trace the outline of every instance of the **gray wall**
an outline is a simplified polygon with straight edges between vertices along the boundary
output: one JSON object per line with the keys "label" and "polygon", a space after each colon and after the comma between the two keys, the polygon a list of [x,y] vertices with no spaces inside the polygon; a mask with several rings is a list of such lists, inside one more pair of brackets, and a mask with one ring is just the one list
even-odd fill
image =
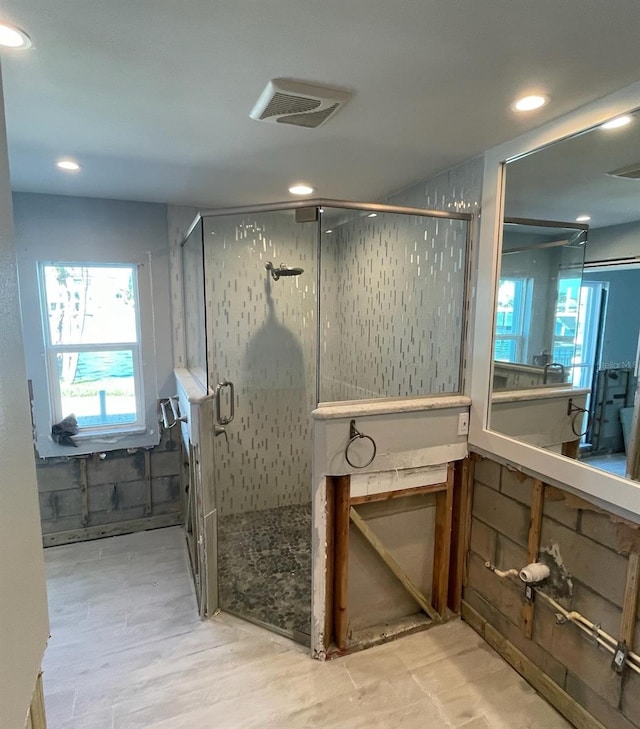
{"label": "gray wall", "polygon": [[48,636],[48,621],[43,556],[41,544],[34,460],[31,442],[31,428],[18,294],[10,187],[2,90],[0,80],[0,280],[2,284],[0,304],[0,499],[0,726],[4,729],[23,729],[31,701]]}
{"label": "gray wall", "polygon": [[[14,193],[14,201],[17,253],[24,328],[30,335],[24,339],[28,378],[33,380],[35,412],[39,455],[44,456],[60,455],[59,446],[54,446],[49,436],[50,422],[48,396],[42,363],[43,342],[37,276],[37,261],[92,262],[143,262],[139,277],[144,365],[145,397],[147,408],[147,430],[145,434],[123,438],[116,443],[87,443],[83,450],[89,452],[114,448],[148,446],[158,442],[155,399],[174,394],[169,283],[169,251],[167,233],[166,205],[23,193]],[[151,270],[146,276],[145,266]]]}
{"label": "gray wall", "polygon": [[635,364],[640,326],[640,269],[620,271],[585,272],[584,281],[602,281],[608,283],[608,291],[600,369],[633,368]]}
{"label": "gray wall", "polygon": [[[594,229],[589,230],[585,259],[587,262],[593,261],[640,256],[640,220],[625,224]],[[632,182],[629,184],[638,184]]]}
{"label": "gray wall", "polygon": [[[177,523],[181,517],[181,497],[179,483],[180,457],[177,441],[165,435],[160,442],[156,399],[175,394],[172,347],[166,205],[22,193],[13,193],[23,321],[28,378],[33,381],[34,411],[38,428],[38,460],[37,476],[43,531],[47,545]],[[49,438],[49,405],[42,365],[43,342],[37,279],[37,261],[129,262],[138,260],[151,271],[149,276],[139,273],[147,430],[144,434],[85,441],[79,447],[60,450]],[[156,446],[151,453],[149,474],[145,472],[143,448]],[[106,452],[106,458],[90,457],[82,459],[79,455]]]}

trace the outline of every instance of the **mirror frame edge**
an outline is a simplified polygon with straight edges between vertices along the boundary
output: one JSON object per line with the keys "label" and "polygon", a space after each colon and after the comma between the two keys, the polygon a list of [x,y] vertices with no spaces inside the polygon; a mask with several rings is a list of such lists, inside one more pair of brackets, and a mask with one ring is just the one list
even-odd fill
{"label": "mirror frame edge", "polygon": [[640,522],[640,484],[599,470],[568,458],[519,441],[489,429],[489,421],[495,300],[502,245],[502,228],[506,163],[550,144],[593,128],[613,117],[638,109],[640,105],[640,81],[624,88],[485,152],[481,211],[476,272],[473,284],[476,294],[473,319],[471,390],[472,403],[470,421],[469,446],[489,456],[495,455],[499,460],[519,465],[553,483],[561,484],[578,494],[605,505],[608,509]]}

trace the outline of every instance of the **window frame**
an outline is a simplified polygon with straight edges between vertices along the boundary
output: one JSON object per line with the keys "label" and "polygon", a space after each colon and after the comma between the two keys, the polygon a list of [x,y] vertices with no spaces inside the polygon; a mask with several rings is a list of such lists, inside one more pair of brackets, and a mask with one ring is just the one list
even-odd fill
{"label": "window frame", "polygon": [[[528,348],[525,336],[525,331],[529,331],[531,315],[533,292],[533,279],[526,276],[511,276],[500,277],[498,281],[498,291],[501,285],[506,282],[514,282],[516,294],[513,308],[514,324],[512,333],[498,333],[496,324],[496,333],[493,345],[495,361],[510,363],[514,364],[526,362],[528,354]],[[496,355],[496,346],[499,341],[515,341],[515,359],[511,360],[498,359]],[[496,301],[499,299],[496,293]]]}
{"label": "window frame", "polygon": [[[160,436],[158,401],[157,343],[153,291],[154,283],[151,251],[130,252],[122,251],[117,255],[103,255],[101,251],[93,250],[77,258],[67,253],[54,260],[48,254],[25,258],[19,262],[19,271],[23,320],[35,325],[30,335],[25,338],[25,355],[31,400],[34,440],[37,456],[43,459],[76,456],[122,449],[151,448],[158,444]],[[132,265],[137,271],[139,360],[141,373],[140,392],[140,421],[145,424],[136,427],[131,423],[121,424],[118,430],[111,427],[83,431],[73,438],[77,447],[66,447],[55,442],[51,435],[52,424],[56,422],[51,403],[47,351],[45,346],[47,321],[43,317],[40,266],[59,264],[73,266],[108,266]]]}
{"label": "window frame", "polygon": [[[58,372],[57,358],[58,354],[73,353],[117,351],[131,351],[132,359],[136,416],[135,421],[118,424],[101,424],[90,426],[79,426],[79,433],[73,438],[80,439],[96,435],[106,435],[133,432],[141,432],[145,430],[144,381],[142,369],[141,344],[140,296],[138,282],[138,265],[128,262],[109,263],[99,262],[38,261],[38,279],[39,301],[42,320],[49,403],[51,418],[51,426],[70,414],[63,411],[62,397]],[[135,304],[135,342],[125,341],[120,342],[77,344],[64,344],[56,345],[51,342],[51,330],[49,317],[50,303],[47,291],[45,269],[51,267],[99,269],[127,269],[131,271],[133,292]]]}

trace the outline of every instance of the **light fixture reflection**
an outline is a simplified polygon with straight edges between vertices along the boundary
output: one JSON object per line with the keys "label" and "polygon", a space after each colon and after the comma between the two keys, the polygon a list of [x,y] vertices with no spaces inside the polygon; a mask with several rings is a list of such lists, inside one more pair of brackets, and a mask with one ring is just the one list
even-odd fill
{"label": "light fixture reflection", "polygon": [[601,127],[602,129],[609,130],[619,128],[625,126],[631,122],[631,117],[626,115],[622,115],[624,116],[617,117],[609,121],[602,124]]}
{"label": "light fixture reflection", "polygon": [[302,183],[298,183],[289,187],[289,193],[296,195],[307,195],[312,194],[315,190],[314,188],[306,184]]}
{"label": "light fixture reflection", "polygon": [[76,172],[80,170],[80,165],[76,161],[66,158],[68,159],[62,159],[57,161],[56,164],[57,167],[65,171]]}
{"label": "light fixture reflection", "polygon": [[531,111],[539,108],[545,105],[548,101],[547,97],[540,95],[530,95],[521,98],[515,101],[511,107],[516,111]]}

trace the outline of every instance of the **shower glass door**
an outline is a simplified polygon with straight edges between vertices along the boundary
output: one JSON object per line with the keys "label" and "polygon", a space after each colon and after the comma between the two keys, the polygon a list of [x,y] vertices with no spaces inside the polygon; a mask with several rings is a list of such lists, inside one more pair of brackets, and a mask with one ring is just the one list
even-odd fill
{"label": "shower glass door", "polygon": [[311,412],[316,405],[317,222],[297,222],[295,210],[205,217],[203,230],[205,269],[208,385],[217,391],[214,448],[216,505],[218,517],[218,579],[220,608],[306,642],[310,631],[311,589]]}

